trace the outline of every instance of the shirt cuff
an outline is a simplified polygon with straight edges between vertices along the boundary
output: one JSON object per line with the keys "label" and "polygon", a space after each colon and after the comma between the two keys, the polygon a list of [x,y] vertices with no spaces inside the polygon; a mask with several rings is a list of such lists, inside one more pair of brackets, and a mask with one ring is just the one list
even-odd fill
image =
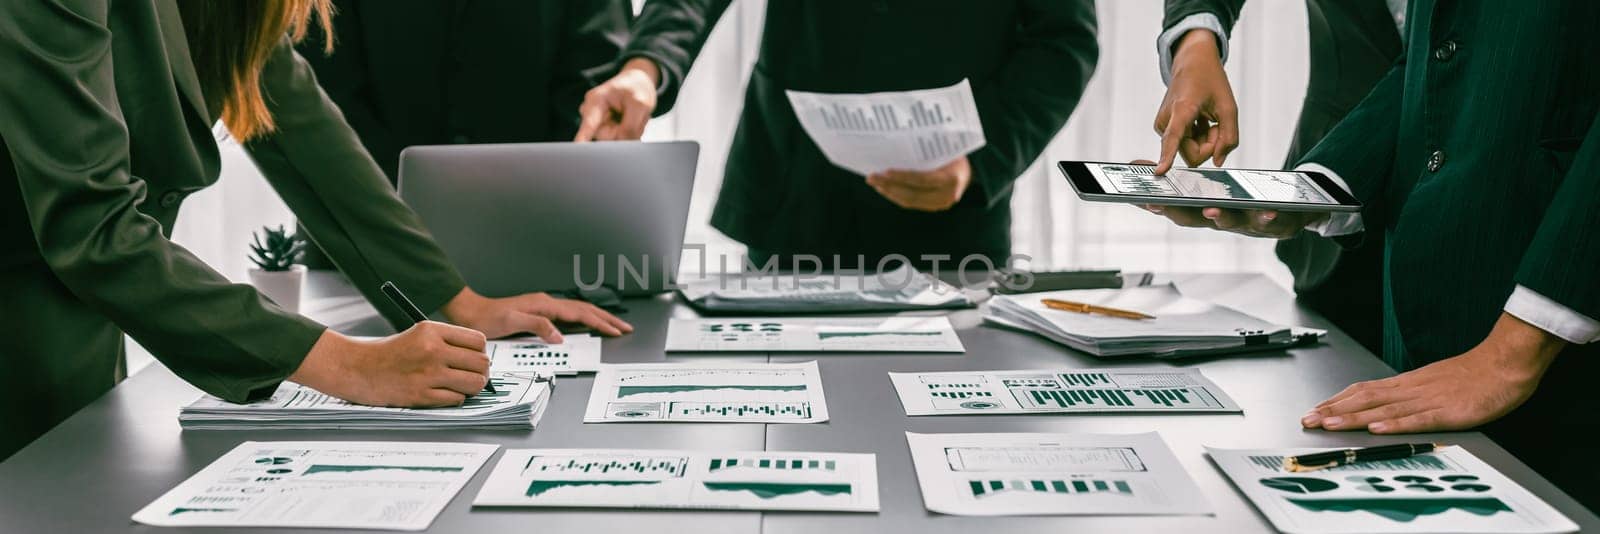
{"label": "shirt cuff", "polygon": [[1191,30],[1201,29],[1209,31],[1215,35],[1217,39],[1221,60],[1226,63],[1229,48],[1228,37],[1220,21],[1213,13],[1196,13],[1183,19],[1159,35],[1157,43],[1158,53],[1160,60],[1160,70],[1164,84],[1170,84],[1172,76],[1173,48],[1181,37]]}
{"label": "shirt cuff", "polygon": [[1584,344],[1600,340],[1600,321],[1577,312],[1545,296],[1522,285],[1517,285],[1504,307],[1504,311],[1536,327],[1571,343]]}
{"label": "shirt cuff", "polygon": [[[1355,234],[1364,231],[1363,220],[1359,212],[1332,212],[1327,219],[1307,226],[1307,229],[1325,237],[1332,237]],[[1307,171],[1320,173],[1326,176],[1339,187],[1348,193],[1350,189],[1347,182],[1330,169],[1315,163],[1305,163],[1295,168],[1296,171]]]}

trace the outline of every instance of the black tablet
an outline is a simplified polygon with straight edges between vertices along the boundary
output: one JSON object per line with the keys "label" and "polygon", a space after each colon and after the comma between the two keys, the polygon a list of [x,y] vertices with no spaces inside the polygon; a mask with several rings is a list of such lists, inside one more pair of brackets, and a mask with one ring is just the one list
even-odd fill
{"label": "black tablet", "polygon": [[1351,212],[1360,210],[1361,204],[1322,173],[1301,171],[1229,169],[1225,168],[1174,168],[1164,175],[1154,175],[1154,166],[1123,163],[1060,161],[1058,167],[1082,199],[1091,201],[1139,204],[1303,211]]}

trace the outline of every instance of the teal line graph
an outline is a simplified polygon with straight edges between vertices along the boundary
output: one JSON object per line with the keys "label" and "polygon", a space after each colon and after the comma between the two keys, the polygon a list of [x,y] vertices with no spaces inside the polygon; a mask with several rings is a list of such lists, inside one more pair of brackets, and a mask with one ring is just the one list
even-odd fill
{"label": "teal line graph", "polygon": [[594,486],[606,486],[619,487],[649,485],[658,484],[662,481],[611,480],[535,480],[530,483],[526,492],[526,496],[535,497],[555,489]]}
{"label": "teal line graph", "polygon": [[395,470],[421,472],[460,472],[464,468],[452,466],[410,466],[388,465],[342,465],[314,464],[301,474],[307,476],[319,473],[348,473],[381,470]]}
{"label": "teal line graph", "polygon": [[665,394],[721,390],[752,391],[798,392],[807,390],[807,385],[798,385],[667,385],[645,386],[619,386],[617,398],[622,398],[634,395],[653,394]]}
{"label": "teal line graph", "polygon": [[930,336],[935,337],[939,336],[943,333],[939,331],[870,331],[866,332],[817,332],[819,340],[826,340],[832,338],[878,337],[879,336]]}
{"label": "teal line graph", "polygon": [[1478,498],[1403,498],[1389,499],[1367,498],[1313,499],[1287,499],[1292,503],[1306,510],[1316,512],[1366,512],[1396,522],[1410,522],[1421,516],[1440,514],[1456,509],[1479,516],[1490,516],[1500,513],[1512,513],[1511,508],[1501,500],[1491,497]]}
{"label": "teal line graph", "polygon": [[768,500],[791,495],[795,495],[811,492],[824,496],[852,494],[852,486],[847,483],[776,483],[754,482],[704,482],[703,486],[712,491],[748,492],[762,499]]}

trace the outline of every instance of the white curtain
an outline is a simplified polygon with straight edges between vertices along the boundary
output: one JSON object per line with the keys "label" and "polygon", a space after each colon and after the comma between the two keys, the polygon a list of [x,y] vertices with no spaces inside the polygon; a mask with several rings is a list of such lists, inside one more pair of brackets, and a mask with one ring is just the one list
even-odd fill
{"label": "white curtain", "polygon": [[[1035,268],[1118,267],[1131,270],[1263,272],[1287,286],[1289,273],[1273,258],[1270,242],[1199,230],[1182,229],[1132,207],[1080,202],[1049,163],[1065,159],[1120,161],[1155,157],[1158,143],[1150,124],[1164,91],[1153,43],[1161,27],[1161,0],[1099,0],[1098,6],[1101,51],[1097,70],[1077,111],[1042,156],[1017,182],[1013,204],[1015,252],[1033,256]],[[699,141],[702,149],[685,242],[706,244],[709,255],[742,253],[743,247],[712,229],[708,223],[749,74],[757,54],[766,0],[740,0],[723,16],[686,81],[673,112],[649,124],[646,140],[685,139]],[[1241,110],[1241,146],[1228,161],[1233,166],[1263,168],[1279,167],[1299,110],[1307,75],[1304,3],[1280,0],[1248,3],[1233,39],[1228,69]],[[249,233],[265,225],[292,224],[291,214],[240,150],[232,142],[222,141],[223,175],[218,185],[188,198],[173,237],[232,280],[245,281]],[[699,258],[685,254],[686,269]],[[134,348],[136,362],[146,361]]]}
{"label": "white curtain", "polygon": [[[1098,5],[1100,53],[1099,65],[1076,112],[1040,158],[1017,182],[1013,203],[1015,252],[1033,257],[1035,268],[1117,267],[1130,270],[1264,272],[1287,287],[1290,274],[1274,259],[1269,241],[1176,227],[1131,206],[1082,203],[1054,169],[1053,161],[1070,159],[1116,161],[1156,157],[1159,142],[1150,125],[1165,90],[1160,78],[1154,42],[1161,29],[1161,0],[1099,0]],[[739,0],[719,22],[685,83],[673,112],[649,124],[646,140],[687,139],[699,141],[702,151],[686,242],[707,244],[709,254],[741,252],[743,248],[707,225],[749,73],[757,54],[766,0]],[[1299,111],[1307,77],[1304,3],[1281,1],[1248,3],[1232,41],[1228,69],[1241,110],[1241,147],[1227,160],[1230,167],[1279,168]]]}

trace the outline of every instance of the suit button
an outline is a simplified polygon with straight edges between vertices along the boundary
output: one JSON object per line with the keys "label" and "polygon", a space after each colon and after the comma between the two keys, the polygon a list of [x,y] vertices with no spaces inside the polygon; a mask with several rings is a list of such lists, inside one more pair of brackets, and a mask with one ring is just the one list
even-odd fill
{"label": "suit button", "polygon": [[1433,58],[1441,62],[1445,62],[1451,59],[1458,49],[1458,44],[1452,40],[1446,40],[1437,46],[1433,52]]}
{"label": "suit button", "polygon": [[160,205],[165,208],[172,208],[177,206],[183,198],[183,193],[176,191],[168,191],[161,196],[159,200]]}
{"label": "suit button", "polygon": [[1445,161],[1446,155],[1444,151],[1440,150],[1435,150],[1430,156],[1427,163],[1427,169],[1431,172],[1438,172]]}

